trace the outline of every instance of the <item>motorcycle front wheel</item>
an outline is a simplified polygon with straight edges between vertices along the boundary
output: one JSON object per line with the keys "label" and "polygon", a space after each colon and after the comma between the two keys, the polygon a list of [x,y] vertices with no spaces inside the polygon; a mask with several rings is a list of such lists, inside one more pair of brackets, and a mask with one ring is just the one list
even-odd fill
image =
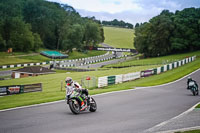
{"label": "motorcycle front wheel", "polygon": [[91,97],[90,106],[90,107],[89,111],[91,112],[95,112],[97,109],[97,105],[95,100]]}
{"label": "motorcycle front wheel", "polygon": [[70,100],[69,103],[70,110],[73,112],[71,113],[78,114],[80,113],[80,106],[77,100],[73,99],[74,100]]}
{"label": "motorcycle front wheel", "polygon": [[194,88],[191,88],[191,90],[194,97],[196,94],[196,88],[192,87]]}
{"label": "motorcycle front wheel", "polygon": [[196,95],[199,95],[199,90],[197,88],[196,93]]}

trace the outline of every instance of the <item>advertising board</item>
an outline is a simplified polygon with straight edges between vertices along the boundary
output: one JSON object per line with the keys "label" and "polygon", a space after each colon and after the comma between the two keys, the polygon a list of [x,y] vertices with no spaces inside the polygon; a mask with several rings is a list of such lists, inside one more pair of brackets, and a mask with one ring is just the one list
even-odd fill
{"label": "advertising board", "polygon": [[154,74],[154,70],[144,70],[146,71],[141,71],[141,77],[146,77],[150,76]]}
{"label": "advertising board", "polygon": [[6,95],[7,93],[7,87],[0,87],[0,95]]}
{"label": "advertising board", "polygon": [[7,91],[9,95],[10,94],[16,94],[20,93],[20,86],[9,86]]}
{"label": "advertising board", "polygon": [[26,92],[24,93],[29,92],[42,91],[42,83],[36,83],[38,84],[33,84],[25,85],[21,86],[23,87],[23,92]]}

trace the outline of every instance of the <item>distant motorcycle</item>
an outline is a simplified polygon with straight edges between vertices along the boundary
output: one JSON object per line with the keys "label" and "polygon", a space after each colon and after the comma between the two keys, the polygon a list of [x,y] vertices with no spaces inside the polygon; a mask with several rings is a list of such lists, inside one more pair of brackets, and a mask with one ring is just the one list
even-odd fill
{"label": "distant motorcycle", "polygon": [[194,96],[199,94],[199,91],[197,86],[194,81],[190,81],[188,85],[188,89],[191,90],[191,91]]}
{"label": "distant motorcycle", "polygon": [[[91,112],[95,112],[97,109],[97,105],[94,99],[95,98],[90,97],[90,99],[87,99],[85,95],[83,95],[79,92],[76,90],[74,90],[70,92],[70,96],[69,97],[68,102],[70,109],[73,112],[71,113],[78,114],[82,111],[86,111],[89,110]],[[83,108],[81,106],[81,102],[85,102],[83,103],[87,106]]]}

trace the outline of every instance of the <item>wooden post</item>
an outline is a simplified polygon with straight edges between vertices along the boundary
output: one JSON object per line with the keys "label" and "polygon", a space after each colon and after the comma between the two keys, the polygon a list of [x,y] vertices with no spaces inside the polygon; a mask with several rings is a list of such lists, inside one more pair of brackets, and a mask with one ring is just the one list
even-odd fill
{"label": "wooden post", "polygon": [[61,79],[61,90],[62,92],[63,85],[63,81]]}

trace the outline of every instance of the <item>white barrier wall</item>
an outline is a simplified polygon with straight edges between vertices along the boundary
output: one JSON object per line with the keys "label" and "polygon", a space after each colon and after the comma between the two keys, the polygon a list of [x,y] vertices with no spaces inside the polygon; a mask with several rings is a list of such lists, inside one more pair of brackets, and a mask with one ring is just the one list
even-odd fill
{"label": "white barrier wall", "polygon": [[124,82],[123,81],[123,75],[122,74],[120,75],[116,75],[115,82],[116,84]]}
{"label": "white barrier wall", "polygon": [[186,64],[185,63],[185,59],[183,60],[182,61],[182,65]]}
{"label": "white barrier wall", "polygon": [[157,74],[160,74],[161,72],[161,67],[158,67],[157,70]]}
{"label": "white barrier wall", "polygon": [[167,71],[167,65],[164,65],[164,72]]}
{"label": "white barrier wall", "polygon": [[172,64],[173,63],[169,64],[169,70],[173,69],[172,68]]}
{"label": "white barrier wall", "polygon": [[178,67],[177,66],[177,62],[174,62],[174,68]]}
{"label": "white barrier wall", "polygon": [[136,73],[132,73],[124,74],[123,77],[123,82],[132,80],[140,78],[141,77],[140,73],[142,72],[134,72]]}
{"label": "white barrier wall", "polygon": [[108,83],[107,76],[103,77],[99,77],[98,80],[98,88],[103,87],[108,85]]}
{"label": "white barrier wall", "polygon": [[190,56],[189,61],[190,63],[192,59],[192,58]]}
{"label": "white barrier wall", "polygon": [[182,65],[181,62],[183,61],[178,61],[180,67]]}
{"label": "white barrier wall", "polygon": [[131,80],[131,73],[127,73],[129,74],[124,74],[123,77],[123,82]]}
{"label": "white barrier wall", "polygon": [[188,60],[190,59],[186,58],[186,64],[190,61]]}

